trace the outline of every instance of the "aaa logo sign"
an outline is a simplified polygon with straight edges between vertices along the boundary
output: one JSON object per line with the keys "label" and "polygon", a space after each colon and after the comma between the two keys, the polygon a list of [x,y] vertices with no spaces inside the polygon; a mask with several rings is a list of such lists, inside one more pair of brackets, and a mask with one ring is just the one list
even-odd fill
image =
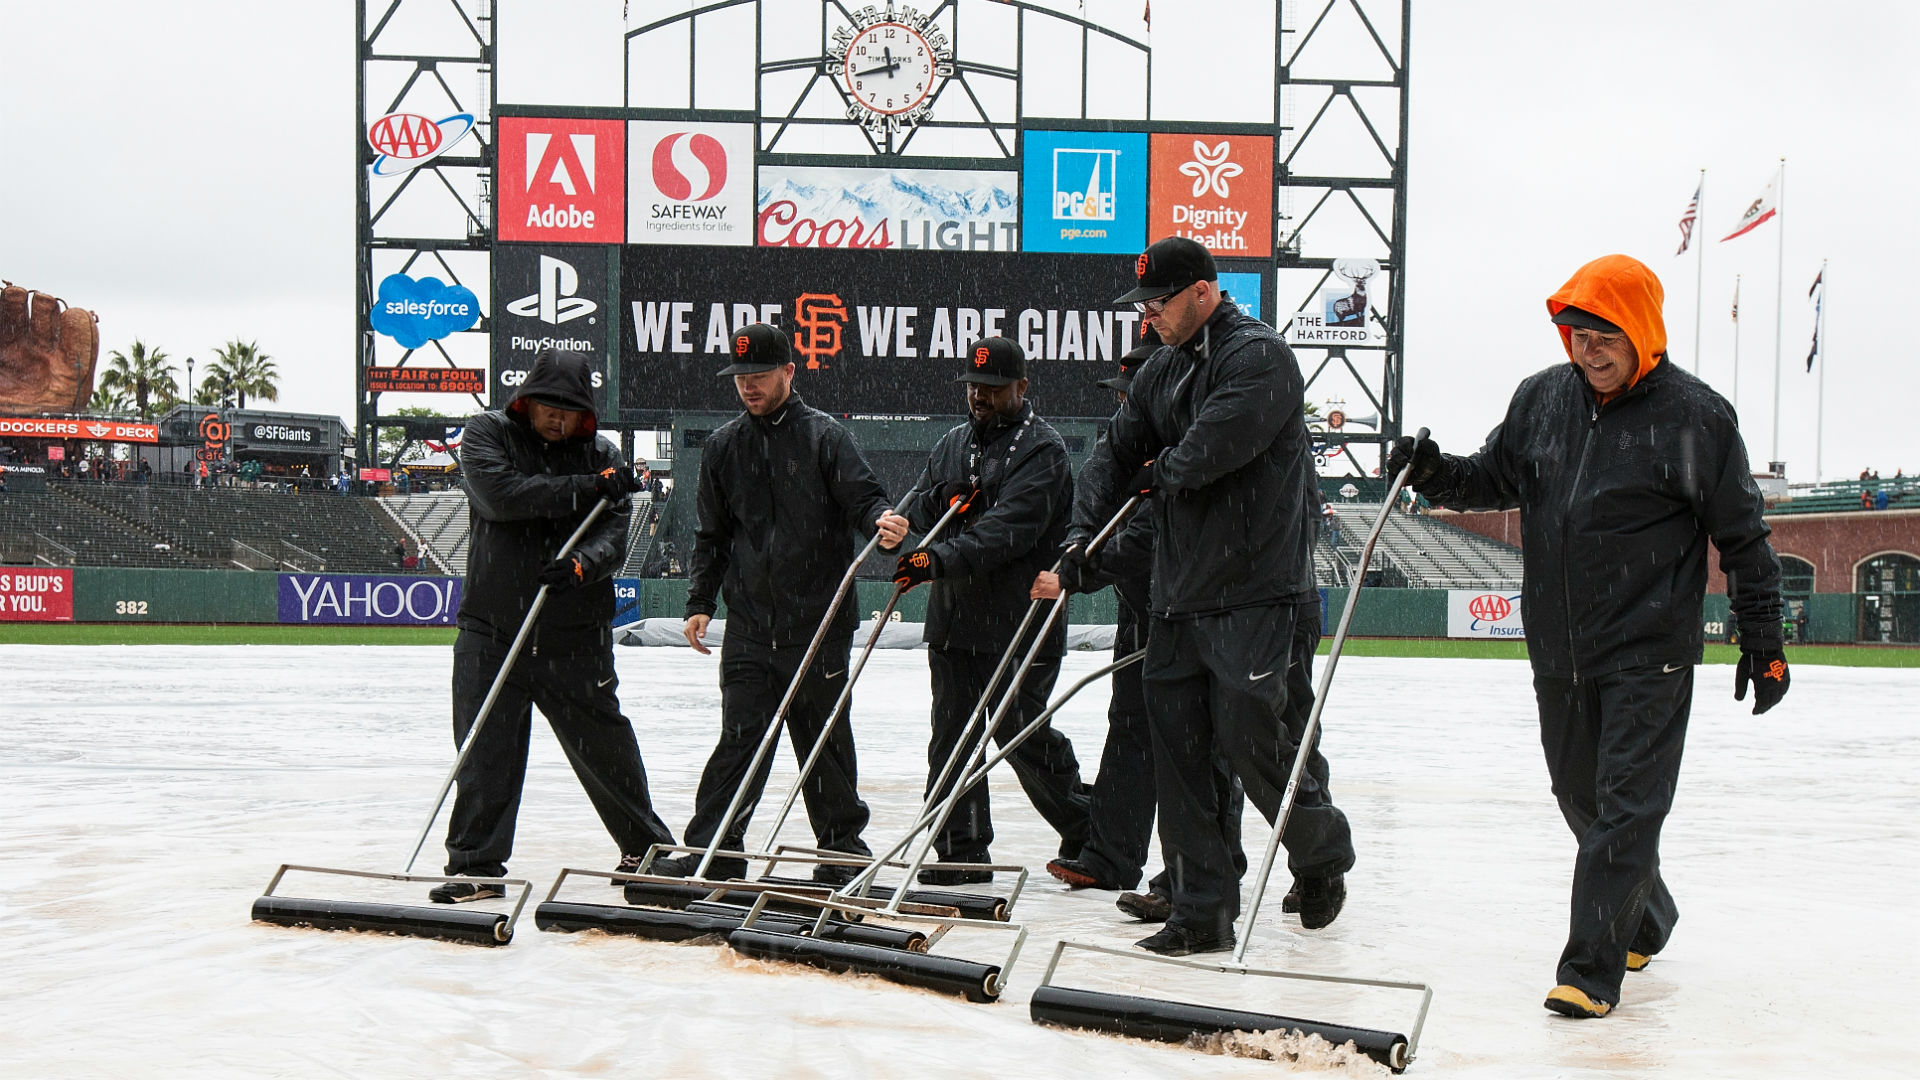
{"label": "aaa logo sign", "polygon": [[1217,256],[1268,257],[1272,252],[1273,139],[1266,136],[1156,134],[1152,136],[1152,193],[1149,226],[1151,240],[1180,235],[1199,241]]}
{"label": "aaa logo sign", "polygon": [[1467,590],[1451,590],[1448,594],[1448,637],[1524,639],[1525,632],[1519,607],[1520,596],[1516,594]]}

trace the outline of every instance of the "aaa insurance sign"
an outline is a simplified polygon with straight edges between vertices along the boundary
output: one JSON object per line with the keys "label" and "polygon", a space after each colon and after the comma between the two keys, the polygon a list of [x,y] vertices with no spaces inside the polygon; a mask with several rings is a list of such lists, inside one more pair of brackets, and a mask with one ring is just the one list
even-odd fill
{"label": "aaa insurance sign", "polygon": [[625,238],[625,125],[622,121],[524,117],[499,117],[497,147],[499,162],[495,175],[497,237],[501,240],[619,243]]}
{"label": "aaa insurance sign", "polygon": [[1197,240],[1216,256],[1265,257],[1272,255],[1273,139],[1267,136],[1156,134],[1152,136],[1152,197],[1149,230],[1155,240],[1178,235]]}
{"label": "aaa insurance sign", "polygon": [[1448,594],[1447,632],[1450,638],[1524,639],[1525,633],[1520,606],[1520,594],[1516,592],[1496,591],[1450,590]]}
{"label": "aaa insurance sign", "polygon": [[1023,134],[1023,247],[1027,251],[1136,254],[1146,246],[1146,225],[1148,137],[1143,134],[1031,131]]}
{"label": "aaa insurance sign", "polygon": [[494,365],[491,403],[501,406],[513,396],[541,351],[546,349],[583,354],[588,360],[596,395],[605,382],[605,302],[609,285],[606,249],[593,247],[500,245],[494,252],[495,294],[500,305],[492,334]]}
{"label": "aaa insurance sign", "polygon": [[628,173],[630,211],[626,233],[629,243],[742,246],[753,244],[754,162],[753,125],[744,124],[693,125],[662,121],[630,121],[626,130],[632,157]]}

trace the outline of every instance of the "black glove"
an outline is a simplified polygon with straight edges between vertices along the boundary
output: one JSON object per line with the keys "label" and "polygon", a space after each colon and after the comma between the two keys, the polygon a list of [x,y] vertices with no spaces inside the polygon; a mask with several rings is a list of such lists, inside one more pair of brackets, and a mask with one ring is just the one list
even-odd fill
{"label": "black glove", "polygon": [[1785,696],[1790,684],[1790,672],[1782,650],[1778,648],[1764,648],[1750,651],[1743,649],[1736,667],[1734,696],[1736,701],[1744,701],[1749,682],[1753,683],[1755,696],[1753,714],[1758,715],[1767,712]]}
{"label": "black glove", "polygon": [[1416,441],[1413,436],[1403,436],[1395,441],[1388,456],[1384,473],[1389,478],[1397,476],[1412,461],[1412,468],[1408,476],[1408,485],[1418,490],[1432,479],[1443,463],[1441,454],[1435,442],[1429,438]]}
{"label": "black glove", "polygon": [[935,497],[942,508],[960,505],[956,518],[963,518],[973,512],[980,493],[977,488],[968,481],[956,480],[942,484],[935,490]]}
{"label": "black glove", "polygon": [[555,559],[544,567],[537,575],[537,582],[556,591],[562,591],[580,586],[585,583],[584,566],[578,555],[570,555],[563,558]]}
{"label": "black glove", "polygon": [[1134,495],[1149,496],[1157,487],[1153,468],[1155,462],[1150,460],[1139,466],[1120,494],[1130,497]]}
{"label": "black glove", "polygon": [[1060,557],[1058,576],[1063,590],[1067,593],[1091,593],[1103,588],[1104,584],[1096,579],[1099,572],[1099,554],[1088,554],[1084,541],[1073,543]]}
{"label": "black glove", "polygon": [[611,501],[617,501],[623,497],[642,490],[642,482],[632,469],[622,466],[614,466],[601,471],[593,480],[593,488],[598,495]]}
{"label": "black glove", "polygon": [[929,549],[923,547],[902,555],[897,559],[894,583],[904,590],[909,590],[919,584],[932,581],[940,575],[940,562],[938,556]]}

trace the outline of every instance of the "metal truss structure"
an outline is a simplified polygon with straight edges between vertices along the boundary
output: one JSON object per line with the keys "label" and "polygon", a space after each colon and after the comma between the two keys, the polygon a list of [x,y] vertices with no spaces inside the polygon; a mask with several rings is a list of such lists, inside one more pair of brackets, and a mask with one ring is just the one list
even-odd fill
{"label": "metal truss structure", "polygon": [[[358,0],[356,28],[356,351],[356,445],[360,465],[391,465],[376,460],[380,427],[404,427],[408,444],[422,438],[443,438],[447,429],[463,425],[463,418],[381,418],[379,393],[369,390],[368,371],[375,367],[408,367],[416,351],[380,342],[369,321],[378,281],[390,273],[421,273],[470,288],[478,296],[488,296],[493,238],[489,195],[493,153],[492,121],[496,105],[493,0]],[[390,113],[410,113],[432,119],[463,113],[473,117],[471,136],[449,152],[390,178],[374,177],[372,167],[379,156],[368,141],[369,124]],[[489,323],[485,316],[473,329],[429,345],[445,366],[486,367]]]}

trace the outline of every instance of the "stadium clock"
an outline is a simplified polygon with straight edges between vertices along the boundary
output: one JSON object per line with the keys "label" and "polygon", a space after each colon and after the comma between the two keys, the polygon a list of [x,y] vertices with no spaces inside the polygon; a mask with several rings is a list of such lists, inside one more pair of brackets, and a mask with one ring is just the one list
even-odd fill
{"label": "stadium clock", "polygon": [[954,73],[950,42],[932,19],[909,7],[895,9],[890,5],[884,12],[867,5],[852,14],[850,24],[835,31],[826,68],[847,99],[847,117],[877,137],[910,129],[929,116],[931,103],[941,82]]}

